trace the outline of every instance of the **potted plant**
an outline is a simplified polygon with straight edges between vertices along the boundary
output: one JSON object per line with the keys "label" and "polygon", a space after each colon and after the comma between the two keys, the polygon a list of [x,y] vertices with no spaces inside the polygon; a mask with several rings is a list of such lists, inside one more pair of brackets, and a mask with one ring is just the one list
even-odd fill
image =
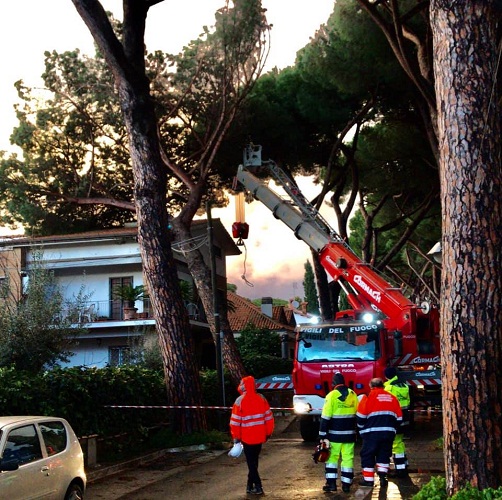
{"label": "potted plant", "polygon": [[135,307],[135,302],[143,298],[146,294],[145,289],[143,285],[133,286],[130,284],[119,286],[114,288],[114,297],[123,300],[123,307],[124,319],[135,319],[137,310]]}

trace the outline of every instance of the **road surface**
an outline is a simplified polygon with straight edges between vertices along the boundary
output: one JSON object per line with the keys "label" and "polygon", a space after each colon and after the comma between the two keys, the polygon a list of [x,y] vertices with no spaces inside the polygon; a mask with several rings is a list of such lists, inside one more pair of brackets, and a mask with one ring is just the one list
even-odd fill
{"label": "road surface", "polygon": [[[441,433],[440,417],[432,420],[417,422],[415,431],[407,442],[411,470],[410,479],[391,479],[387,490],[382,492],[378,486],[373,489],[357,487],[360,476],[359,454],[360,444],[356,446],[355,480],[349,495],[341,492],[326,494],[321,490],[325,482],[323,464],[315,464],[311,458],[315,444],[306,443],[300,438],[297,423],[293,423],[281,433],[276,435],[263,446],[259,467],[266,498],[296,500],[336,498],[353,499],[411,499],[421,485],[429,481],[432,475],[441,475],[442,452],[434,448],[434,442]],[[238,500],[257,497],[246,494],[247,469],[244,456],[234,460],[221,451],[187,452],[162,458],[156,462],[140,468],[123,472],[113,477],[90,484],[86,496],[86,500],[163,500],[169,499],[226,500]]]}

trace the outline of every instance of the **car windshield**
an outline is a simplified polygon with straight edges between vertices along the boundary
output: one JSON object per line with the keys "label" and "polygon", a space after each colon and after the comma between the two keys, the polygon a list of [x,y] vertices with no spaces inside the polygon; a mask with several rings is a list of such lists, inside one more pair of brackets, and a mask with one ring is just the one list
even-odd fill
{"label": "car windshield", "polygon": [[299,333],[298,338],[297,360],[300,362],[363,361],[371,361],[379,358],[380,354],[378,335],[378,327],[373,328],[366,326],[353,326],[346,326],[337,327],[329,326],[323,326],[315,328],[305,328]]}

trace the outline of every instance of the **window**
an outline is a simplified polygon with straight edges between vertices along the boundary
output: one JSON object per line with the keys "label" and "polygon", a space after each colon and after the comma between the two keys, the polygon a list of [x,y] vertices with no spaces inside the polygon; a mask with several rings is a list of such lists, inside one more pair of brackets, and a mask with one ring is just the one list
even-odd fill
{"label": "window", "polygon": [[115,347],[109,347],[109,366],[118,366],[129,363],[130,359],[130,346],[119,346]]}
{"label": "window", "polygon": [[63,423],[58,421],[54,421],[52,422],[44,422],[39,425],[43,437],[46,450],[49,456],[59,453],[65,450],[67,445],[67,435],[65,427]]}
{"label": "window", "polygon": [[28,463],[42,458],[42,454],[39,439],[34,425],[26,425],[13,430],[8,435],[3,455],[3,461],[15,461],[20,465]]}
{"label": "window", "polygon": [[123,320],[123,304],[122,300],[114,296],[114,290],[123,286],[131,285],[131,287],[133,283],[133,279],[132,275],[127,277],[122,277],[110,278],[109,283],[111,309],[110,314],[110,318],[112,319]]}

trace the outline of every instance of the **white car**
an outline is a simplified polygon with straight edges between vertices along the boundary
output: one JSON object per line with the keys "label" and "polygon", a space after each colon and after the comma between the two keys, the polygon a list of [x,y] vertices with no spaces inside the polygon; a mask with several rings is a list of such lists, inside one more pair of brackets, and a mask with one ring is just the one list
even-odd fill
{"label": "white car", "polygon": [[24,500],[39,499],[62,500],[79,500],[83,498],[86,486],[83,453],[77,437],[68,422],[61,418],[45,416],[0,416],[0,498],[7,500]]}

